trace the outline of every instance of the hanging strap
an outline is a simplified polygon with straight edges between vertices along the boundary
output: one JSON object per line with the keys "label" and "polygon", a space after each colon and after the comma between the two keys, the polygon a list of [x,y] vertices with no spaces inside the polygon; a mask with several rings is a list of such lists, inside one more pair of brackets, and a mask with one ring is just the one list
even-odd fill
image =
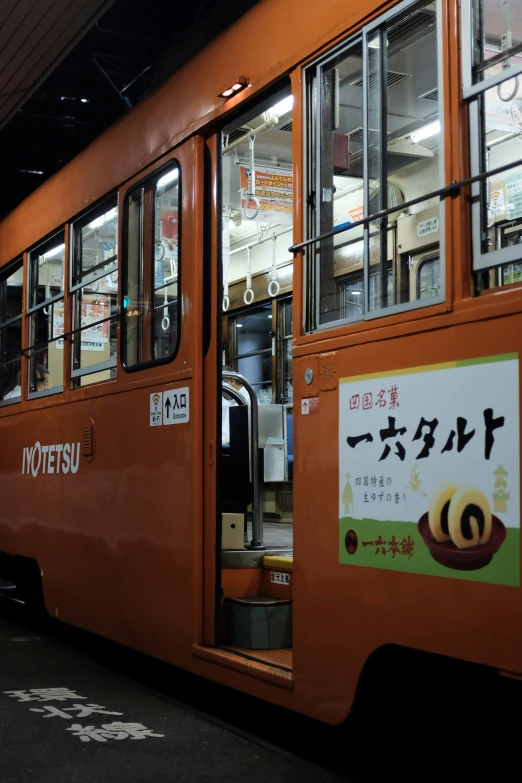
{"label": "hanging strap", "polygon": [[228,272],[229,264],[229,215],[224,215],[223,236],[222,240],[223,242],[222,258],[223,264],[223,297],[222,308],[223,312],[227,312],[230,306],[228,277],[229,271]]}
{"label": "hanging strap", "polygon": [[[246,199],[244,209],[244,215],[247,220],[255,220],[259,213],[260,205],[255,193],[255,172],[254,149],[255,137],[251,134],[249,138],[250,158],[250,171],[248,177]],[[248,210],[252,210],[251,214]]]}
{"label": "hanging strap", "polygon": [[280,286],[276,278],[277,274],[276,255],[276,236],[275,231],[272,236],[272,263],[270,275],[270,281],[268,287],[268,294],[272,297],[277,296],[280,290]]}
{"label": "hanging strap", "polygon": [[251,271],[251,248],[250,244],[247,248],[247,268],[246,285],[246,289],[244,295],[244,300],[245,304],[249,305],[253,302],[254,298],[254,293],[251,287],[252,278]]}
{"label": "hanging strap", "polygon": [[170,326],[170,319],[168,307],[168,299],[167,286],[165,286],[164,291],[164,301],[163,316],[161,324],[162,330],[167,332]]}

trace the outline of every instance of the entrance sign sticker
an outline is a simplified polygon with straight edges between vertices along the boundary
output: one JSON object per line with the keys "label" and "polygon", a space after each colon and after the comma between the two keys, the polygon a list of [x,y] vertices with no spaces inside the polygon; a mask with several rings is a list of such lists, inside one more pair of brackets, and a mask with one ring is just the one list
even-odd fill
{"label": "entrance sign sticker", "polygon": [[509,354],[341,379],[339,389],[339,467],[340,519],[339,560],[343,564],[513,586],[520,585],[519,354]]}
{"label": "entrance sign sticker", "polygon": [[189,421],[189,387],[170,390],[163,393],[163,424],[166,425],[185,423]]}
{"label": "entrance sign sticker", "polygon": [[189,422],[189,387],[185,387],[161,392],[155,392],[150,394],[150,427],[183,423]]}

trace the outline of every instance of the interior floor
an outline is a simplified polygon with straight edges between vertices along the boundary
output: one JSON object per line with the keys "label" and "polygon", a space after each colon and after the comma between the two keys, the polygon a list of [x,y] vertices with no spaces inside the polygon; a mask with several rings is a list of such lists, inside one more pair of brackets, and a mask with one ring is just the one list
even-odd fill
{"label": "interior floor", "polygon": [[[263,543],[267,550],[284,547],[289,547],[289,552],[284,554],[292,555],[293,547],[293,524],[285,522],[269,522],[265,521],[263,525]],[[248,540],[250,541],[252,537],[252,521],[247,522]]]}

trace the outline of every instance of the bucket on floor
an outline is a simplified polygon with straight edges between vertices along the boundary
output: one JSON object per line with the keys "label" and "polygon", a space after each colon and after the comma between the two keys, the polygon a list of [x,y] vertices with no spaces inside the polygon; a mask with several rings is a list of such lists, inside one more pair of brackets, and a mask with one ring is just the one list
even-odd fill
{"label": "bucket on floor", "polygon": [[258,650],[281,649],[292,647],[292,604],[291,600],[277,599],[260,595],[237,598],[225,598],[225,608],[227,643],[247,649]]}

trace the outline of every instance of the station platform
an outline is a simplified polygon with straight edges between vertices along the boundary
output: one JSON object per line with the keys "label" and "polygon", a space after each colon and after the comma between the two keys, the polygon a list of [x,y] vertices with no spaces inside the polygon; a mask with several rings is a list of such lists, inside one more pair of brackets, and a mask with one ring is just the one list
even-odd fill
{"label": "station platform", "polygon": [[21,783],[29,779],[35,783],[90,783],[94,781],[116,783],[224,782],[238,781],[284,783],[310,783],[339,781],[339,777],[298,758],[243,736],[182,706],[174,699],[152,690],[102,666],[56,640],[0,615],[0,780],[4,783]]}

